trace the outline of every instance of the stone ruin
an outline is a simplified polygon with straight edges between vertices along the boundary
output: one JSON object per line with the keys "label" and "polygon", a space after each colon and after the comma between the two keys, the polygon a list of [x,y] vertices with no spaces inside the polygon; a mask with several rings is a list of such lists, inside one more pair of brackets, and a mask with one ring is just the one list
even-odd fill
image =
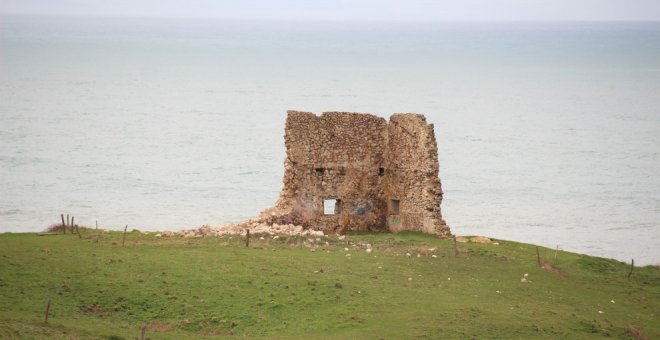
{"label": "stone ruin", "polygon": [[438,174],[439,166],[433,124],[427,124],[424,115],[407,113],[391,115],[389,122],[372,114],[340,112],[326,112],[319,116],[308,112],[288,111],[285,130],[286,158],[284,162],[284,185],[276,205],[260,214],[258,223],[272,225],[300,225],[307,229],[319,230],[328,233],[343,234],[348,231],[420,231],[446,237],[450,236],[450,229],[442,218],[440,207],[443,195]]}

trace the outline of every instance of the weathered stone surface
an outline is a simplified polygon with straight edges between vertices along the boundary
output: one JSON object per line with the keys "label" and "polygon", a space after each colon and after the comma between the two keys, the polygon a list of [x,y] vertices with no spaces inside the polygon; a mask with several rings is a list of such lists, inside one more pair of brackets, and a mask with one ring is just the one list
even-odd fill
{"label": "weathered stone surface", "polygon": [[477,236],[470,238],[470,241],[474,243],[488,243],[488,244],[492,243],[492,240],[489,238],[482,236]]}
{"label": "weathered stone surface", "polygon": [[[326,112],[319,116],[306,112],[288,111],[285,132],[286,158],[284,162],[284,185],[275,207],[264,211],[259,218],[260,223],[293,224],[327,232],[341,234],[347,231],[391,231],[414,230],[446,236],[450,236],[450,231],[441,215],[440,205],[443,193],[438,175],[439,171],[436,141],[432,124],[427,124],[424,116],[419,114],[393,114],[389,121],[371,114],[339,112]],[[333,211],[324,211],[324,201],[335,202]]]}

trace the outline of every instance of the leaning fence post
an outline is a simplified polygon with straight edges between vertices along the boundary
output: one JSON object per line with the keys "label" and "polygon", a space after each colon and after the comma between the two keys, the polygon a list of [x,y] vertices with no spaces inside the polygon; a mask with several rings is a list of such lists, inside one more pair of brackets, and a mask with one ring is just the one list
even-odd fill
{"label": "leaning fence post", "polygon": [[65,223],[64,216],[65,215],[61,214],[62,224],[63,233],[66,234],[66,227],[67,227]]}
{"label": "leaning fence post", "polygon": [[45,321],[46,325],[48,323],[49,311],[51,304],[51,300],[49,297],[47,304],[45,312]]}
{"label": "leaning fence post", "polygon": [[630,270],[627,277],[628,277],[629,280],[633,272],[634,266],[634,259],[632,259],[631,264]]}
{"label": "leaning fence post", "polygon": [[122,242],[122,247],[124,247],[125,241],[126,232],[127,228],[127,225],[126,225],[123,233]]}
{"label": "leaning fence post", "polygon": [[79,239],[83,238],[81,236],[80,230],[79,232],[79,227],[76,225],[75,225],[73,215],[72,218],[72,229],[75,226],[75,229],[79,237]]}

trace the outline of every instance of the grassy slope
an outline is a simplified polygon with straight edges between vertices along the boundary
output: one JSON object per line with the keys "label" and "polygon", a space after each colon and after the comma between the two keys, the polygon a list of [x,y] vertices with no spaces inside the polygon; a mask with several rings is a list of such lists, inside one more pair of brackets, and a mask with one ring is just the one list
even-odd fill
{"label": "grassy slope", "polygon": [[[332,338],[422,338],[426,337],[531,338],[590,338],[607,336],[660,338],[660,327],[657,319],[660,305],[660,270],[656,267],[637,268],[631,280],[626,279],[629,267],[620,262],[559,251],[556,261],[553,250],[541,249],[565,277],[538,267],[534,245],[503,241],[498,244],[459,244],[461,255],[454,256],[452,242],[414,233],[363,235],[349,235],[350,243],[331,238],[315,251],[276,240],[254,238],[249,250],[237,238],[159,239],[152,234],[128,233],[125,247],[121,248],[121,233],[104,234],[99,245],[93,242],[92,231],[86,231],[83,239],[68,235],[39,237],[34,234],[0,234],[0,338],[62,338],[135,339],[141,324],[148,324],[147,336],[153,339],[171,339],[225,336],[295,338],[325,337]],[[42,323],[45,306],[49,297],[52,301],[49,325]],[[373,254],[361,249],[360,243],[374,245]],[[519,281],[524,273],[529,273],[529,283]],[[427,248],[436,248],[434,259]]]}

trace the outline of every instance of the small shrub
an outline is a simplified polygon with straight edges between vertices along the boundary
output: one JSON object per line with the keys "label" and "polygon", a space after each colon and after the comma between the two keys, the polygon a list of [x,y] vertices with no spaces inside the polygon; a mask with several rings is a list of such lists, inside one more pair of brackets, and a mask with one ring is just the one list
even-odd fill
{"label": "small shrub", "polygon": [[55,232],[62,232],[64,229],[64,225],[60,224],[52,224],[45,229],[44,232],[54,233]]}

